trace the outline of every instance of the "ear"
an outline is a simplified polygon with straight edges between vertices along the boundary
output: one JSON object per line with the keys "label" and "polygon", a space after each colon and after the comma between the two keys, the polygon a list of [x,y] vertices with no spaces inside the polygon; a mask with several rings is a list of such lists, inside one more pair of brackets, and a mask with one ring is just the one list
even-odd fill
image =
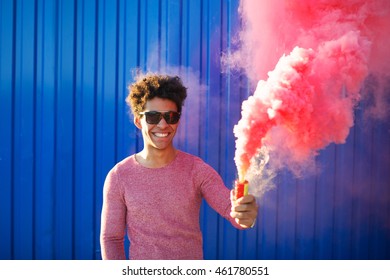
{"label": "ear", "polygon": [[138,116],[134,116],[134,123],[137,128],[142,129],[141,120],[140,122],[140,117]]}

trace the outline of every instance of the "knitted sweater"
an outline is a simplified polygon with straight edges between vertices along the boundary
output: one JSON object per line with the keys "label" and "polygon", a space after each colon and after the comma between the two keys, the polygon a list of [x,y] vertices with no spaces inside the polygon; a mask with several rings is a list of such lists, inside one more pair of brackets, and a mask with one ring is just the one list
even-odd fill
{"label": "knitted sweater", "polygon": [[104,186],[104,193],[101,224],[101,246],[103,259],[125,259],[124,238],[126,230],[130,243],[129,253],[130,259],[203,259],[202,238],[199,222],[199,215],[202,198],[217,212],[231,222],[235,227],[240,228],[230,216],[230,194],[217,172],[199,158],[181,151],[179,151],[175,159],[165,167],[159,168],[148,168],[139,164],[133,155],[118,163],[108,174]]}

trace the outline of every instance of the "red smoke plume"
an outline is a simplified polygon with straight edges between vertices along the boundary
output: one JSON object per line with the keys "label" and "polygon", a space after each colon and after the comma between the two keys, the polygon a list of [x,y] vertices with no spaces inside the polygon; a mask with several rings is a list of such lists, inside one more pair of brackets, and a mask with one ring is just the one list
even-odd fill
{"label": "red smoke plume", "polygon": [[[235,159],[240,179],[244,179],[248,169],[261,148],[266,147],[271,156],[283,160],[283,164],[294,171],[293,166],[302,166],[316,155],[317,151],[332,143],[344,143],[353,124],[353,110],[362,97],[361,89],[367,76],[373,74],[380,80],[390,71],[390,60],[386,52],[390,42],[390,0],[306,0],[284,0],[271,1],[243,0],[239,6],[244,25],[241,35],[241,50],[231,56],[231,61],[244,68],[251,81],[258,82],[255,93],[242,103],[242,117],[233,130],[237,139]],[[387,114],[387,106],[379,106],[387,97],[382,89],[377,89],[377,105],[374,109],[383,116]]]}

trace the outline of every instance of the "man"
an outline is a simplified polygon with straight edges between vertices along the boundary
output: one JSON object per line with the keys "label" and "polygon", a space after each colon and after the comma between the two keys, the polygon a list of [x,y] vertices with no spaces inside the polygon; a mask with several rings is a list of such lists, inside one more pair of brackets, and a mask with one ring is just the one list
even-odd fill
{"label": "man", "polygon": [[255,199],[251,194],[236,200],[232,194],[226,187],[217,172],[199,158],[176,149],[172,142],[178,127],[182,108],[187,92],[179,77],[150,74],[140,78],[129,87],[129,94],[126,100],[133,113],[135,126],[142,131],[144,145],[143,150],[122,160],[108,174],[105,182],[101,224],[101,246],[103,259],[125,259],[124,236],[126,230],[130,242],[129,255],[130,259],[203,259],[202,238],[199,222],[199,214],[202,198],[205,198],[210,206],[239,229],[245,229],[253,226],[257,216],[257,205]]}

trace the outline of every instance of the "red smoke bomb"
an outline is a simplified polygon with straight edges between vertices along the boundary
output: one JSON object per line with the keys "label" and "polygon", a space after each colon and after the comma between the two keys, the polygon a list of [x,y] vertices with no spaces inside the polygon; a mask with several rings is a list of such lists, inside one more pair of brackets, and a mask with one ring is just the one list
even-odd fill
{"label": "red smoke bomb", "polygon": [[244,182],[239,182],[237,179],[235,182],[235,187],[234,192],[236,200],[237,199],[242,197],[248,194],[248,190],[249,184],[247,180],[243,181]]}

